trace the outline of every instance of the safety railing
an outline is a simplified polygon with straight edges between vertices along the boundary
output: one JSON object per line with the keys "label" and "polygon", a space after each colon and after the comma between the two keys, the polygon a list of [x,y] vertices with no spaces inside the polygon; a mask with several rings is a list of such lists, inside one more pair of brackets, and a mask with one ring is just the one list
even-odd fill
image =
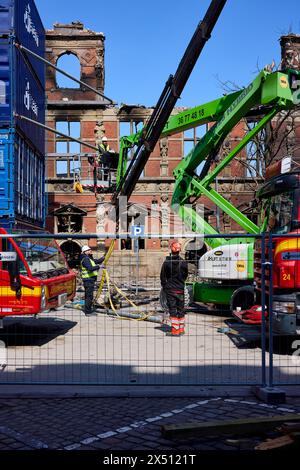
{"label": "safety railing", "polygon": [[266,241],[267,245],[267,268],[269,283],[265,290],[269,292],[268,301],[268,339],[269,371],[268,384],[271,388],[276,385],[292,385],[299,384],[300,348],[300,277],[300,243],[299,234],[295,233],[291,234],[269,234]]}

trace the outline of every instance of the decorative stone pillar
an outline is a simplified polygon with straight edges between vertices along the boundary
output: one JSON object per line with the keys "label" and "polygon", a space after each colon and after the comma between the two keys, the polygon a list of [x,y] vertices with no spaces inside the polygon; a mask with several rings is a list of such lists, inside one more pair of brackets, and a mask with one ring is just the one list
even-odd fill
{"label": "decorative stone pillar", "polygon": [[[161,198],[161,231],[162,235],[164,235],[169,234],[170,230],[170,212],[169,199],[168,195],[162,195]],[[169,244],[168,240],[162,240],[161,246],[163,249],[167,249],[169,245]]]}
{"label": "decorative stone pillar", "polygon": [[[96,209],[96,232],[99,233],[105,233],[106,208],[104,197],[103,195],[99,194],[98,196],[97,194]],[[105,239],[97,239],[97,243],[98,249],[103,250],[104,252],[105,246]]]}
{"label": "decorative stone pillar", "polygon": [[160,147],[160,158],[161,156],[160,163],[160,176],[168,176],[168,139],[166,138],[162,138],[159,143]]}
{"label": "decorative stone pillar", "polygon": [[105,134],[105,129],[102,121],[98,120],[96,124],[94,129],[95,141],[96,146],[99,147],[102,142],[102,139]]}
{"label": "decorative stone pillar", "polygon": [[281,52],[282,60],[281,69],[290,68],[300,70],[300,35],[293,34],[289,34],[280,38]]}
{"label": "decorative stone pillar", "polygon": [[[220,150],[222,160],[228,156],[231,150],[231,144],[229,139],[225,139],[221,147],[221,152]],[[222,176],[232,176],[231,173],[231,167],[232,166],[228,165],[223,169]]]}
{"label": "decorative stone pillar", "polygon": [[104,46],[100,48],[97,48],[96,53],[96,60],[95,69],[97,84],[97,88],[102,89],[104,89],[105,79],[104,57]]}

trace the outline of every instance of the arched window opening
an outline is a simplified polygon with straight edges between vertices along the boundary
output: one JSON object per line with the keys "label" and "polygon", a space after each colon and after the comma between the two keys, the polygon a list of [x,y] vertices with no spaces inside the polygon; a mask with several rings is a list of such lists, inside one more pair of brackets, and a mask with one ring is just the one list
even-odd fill
{"label": "arched window opening", "polygon": [[[81,75],[81,67],[80,62],[76,55],[72,53],[66,53],[59,57],[57,63],[57,67],[63,70],[71,75],[80,81]],[[56,82],[58,88],[79,88],[80,86],[78,83],[70,79],[64,75],[57,71],[56,76]]]}

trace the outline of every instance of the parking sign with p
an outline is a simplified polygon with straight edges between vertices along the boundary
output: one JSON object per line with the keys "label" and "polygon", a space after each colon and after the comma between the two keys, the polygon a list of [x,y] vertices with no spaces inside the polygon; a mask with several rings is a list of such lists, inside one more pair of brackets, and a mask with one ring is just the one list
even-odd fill
{"label": "parking sign with p", "polygon": [[136,238],[143,237],[144,235],[144,226],[132,226],[131,229],[131,238]]}

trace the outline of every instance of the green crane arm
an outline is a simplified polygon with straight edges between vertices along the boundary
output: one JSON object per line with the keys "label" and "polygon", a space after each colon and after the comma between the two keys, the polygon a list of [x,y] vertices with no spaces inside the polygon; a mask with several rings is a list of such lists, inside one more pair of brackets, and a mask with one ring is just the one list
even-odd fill
{"label": "green crane arm", "polygon": [[[272,73],[263,70],[248,87],[240,91],[190,110],[179,114],[170,118],[165,127],[162,136],[178,132],[208,122],[216,122],[195,147],[174,170],[175,182],[175,187],[172,200],[172,208],[192,230],[206,234],[217,234],[217,231],[206,222],[190,203],[190,199],[196,199],[203,195],[209,199],[249,233],[258,234],[262,229],[255,224],[219,194],[210,186],[218,175],[232,160],[275,115],[279,110],[288,109],[294,106],[292,90],[289,81],[289,73],[277,72]],[[267,107],[268,111],[256,125],[242,140],[212,171],[208,172],[211,164],[225,138],[235,125],[255,107],[261,105]],[[213,248],[229,242],[219,238],[205,239],[209,245]],[[202,161],[206,161],[200,176],[196,175],[195,171]],[[244,239],[234,239],[231,243],[238,243]]]}
{"label": "green crane arm", "polygon": [[[211,187],[217,176],[232,160],[253,138],[280,110],[294,107],[292,83],[300,77],[300,72],[292,70],[271,73],[264,70],[250,83],[248,87],[204,104],[169,117],[161,133],[161,138],[190,129],[205,123],[214,122],[214,124],[196,146],[182,161],[174,170],[175,182],[175,187],[172,200],[172,208],[192,231],[209,235],[217,235],[218,233],[203,217],[190,202],[191,199],[195,200],[201,196],[205,196],[226,213],[248,233],[258,234],[264,230],[263,226],[259,227],[255,224]],[[215,168],[209,172],[210,167],[222,143],[228,134],[239,121],[249,115],[260,115],[264,115],[257,124]],[[118,183],[125,177],[128,150],[138,145],[142,139],[144,130],[143,129],[137,133],[121,139],[120,154],[118,173]],[[206,238],[207,244],[214,248],[230,242],[222,238]],[[238,239],[233,239],[231,243],[250,242],[250,238],[244,239],[242,237]],[[203,161],[204,167],[199,177],[194,172]],[[299,102],[300,96],[296,95]]]}

